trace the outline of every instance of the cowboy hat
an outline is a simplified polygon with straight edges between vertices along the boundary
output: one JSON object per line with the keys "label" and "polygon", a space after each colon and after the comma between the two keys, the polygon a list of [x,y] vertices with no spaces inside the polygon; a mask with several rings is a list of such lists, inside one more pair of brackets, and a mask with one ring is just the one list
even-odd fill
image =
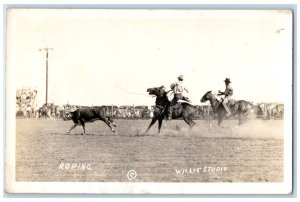
{"label": "cowboy hat", "polygon": [[179,80],[184,80],[184,79],[183,75],[181,75],[177,77]]}
{"label": "cowboy hat", "polygon": [[227,78],[223,81],[226,82],[231,83],[230,79],[228,78]]}

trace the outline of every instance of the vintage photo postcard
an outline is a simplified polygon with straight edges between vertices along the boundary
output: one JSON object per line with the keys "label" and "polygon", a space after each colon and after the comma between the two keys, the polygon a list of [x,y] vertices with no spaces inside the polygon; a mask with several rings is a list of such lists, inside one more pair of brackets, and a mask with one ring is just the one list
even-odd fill
{"label": "vintage photo postcard", "polygon": [[293,12],[289,10],[236,10],[132,9],[7,9],[6,45],[5,138],[6,143],[5,178],[5,192],[10,193],[96,193],[163,194],[289,194],[292,190],[292,165],[293,25]]}

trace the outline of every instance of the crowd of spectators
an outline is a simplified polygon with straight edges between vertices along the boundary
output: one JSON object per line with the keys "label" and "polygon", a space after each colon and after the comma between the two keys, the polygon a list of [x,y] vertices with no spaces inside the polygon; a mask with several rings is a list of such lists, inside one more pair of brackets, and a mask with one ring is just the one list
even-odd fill
{"label": "crowd of spectators", "polygon": [[[79,108],[86,107],[94,107],[92,106],[82,106],[66,104],[61,106],[57,105],[53,103],[47,103],[38,108],[36,100],[37,100],[37,89],[23,88],[21,89],[17,89],[16,94],[16,113],[17,117],[34,118],[63,118],[64,114],[69,111],[73,111]],[[131,105],[117,106],[113,105],[111,106],[107,106],[108,112],[107,110],[108,115],[118,119],[149,119],[153,117],[154,110],[155,106],[137,106]],[[257,113],[256,111],[257,118],[270,119],[282,119],[284,112],[283,113],[284,108],[283,104],[262,103],[258,103],[257,106]],[[213,114],[212,108],[208,105],[195,105],[196,111],[194,119],[205,119]]]}
{"label": "crowd of spectators", "polygon": [[284,113],[284,105],[280,103],[271,103],[261,102],[263,103],[258,103],[257,106],[258,107],[257,116],[258,118],[267,119],[283,119]]}
{"label": "crowd of spectators", "polygon": [[24,88],[18,89],[17,88],[16,95],[16,110],[17,116],[23,116],[31,118],[35,116],[35,112],[37,111],[37,105],[36,101],[37,95],[37,90],[23,87]]}

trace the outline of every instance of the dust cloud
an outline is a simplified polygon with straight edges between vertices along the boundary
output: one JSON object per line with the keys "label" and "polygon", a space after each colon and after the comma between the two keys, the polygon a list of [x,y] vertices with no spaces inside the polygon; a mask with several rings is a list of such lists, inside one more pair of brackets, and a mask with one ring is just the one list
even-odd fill
{"label": "dust cloud", "polygon": [[217,138],[234,138],[257,139],[284,139],[284,120],[251,120],[246,123],[239,126],[238,127],[237,122],[233,121],[225,121],[221,127],[217,126],[217,122],[215,121],[212,122],[212,126],[213,127],[209,128],[209,123],[204,121],[198,122],[196,126],[191,130],[183,123],[164,124],[160,135],[165,136],[181,136],[194,137]]}

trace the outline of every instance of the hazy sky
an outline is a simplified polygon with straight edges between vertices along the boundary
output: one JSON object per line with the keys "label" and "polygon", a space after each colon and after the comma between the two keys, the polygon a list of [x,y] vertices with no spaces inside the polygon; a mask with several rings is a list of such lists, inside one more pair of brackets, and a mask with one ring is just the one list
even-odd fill
{"label": "hazy sky", "polygon": [[149,105],[154,104],[155,99],[147,95],[146,88],[164,85],[168,88],[177,78],[182,73],[185,78],[184,83],[194,104],[200,104],[200,99],[207,90],[219,91],[225,89],[224,80],[228,76],[232,81],[235,99],[243,99],[256,102],[265,101],[283,101],[285,96],[291,96],[292,86],[292,14],[287,11],[263,11],[179,10],[54,10],[10,10],[8,17],[8,53],[7,68],[16,69],[16,77],[15,87],[20,88],[24,86],[36,87],[38,91],[38,101],[41,105],[45,100],[45,53],[38,50],[47,47],[54,48],[49,53],[49,80],[48,101],[58,104],[66,103],[82,105],[122,104]]}

